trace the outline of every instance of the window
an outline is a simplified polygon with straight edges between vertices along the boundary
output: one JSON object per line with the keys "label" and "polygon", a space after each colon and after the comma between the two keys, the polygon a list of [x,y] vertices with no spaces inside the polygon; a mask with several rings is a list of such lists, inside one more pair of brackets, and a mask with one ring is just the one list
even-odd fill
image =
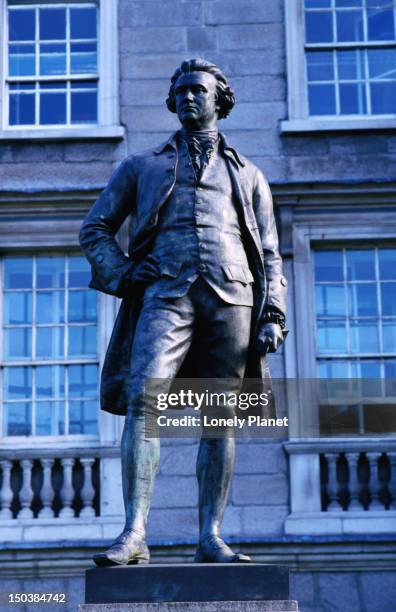
{"label": "window", "polygon": [[98,406],[97,301],[96,292],[86,288],[90,277],[89,266],[83,257],[71,255],[40,255],[31,257],[5,257],[2,262],[3,291],[2,314],[2,417],[0,427],[2,436],[49,436],[96,435],[98,428]]}
{"label": "window", "polygon": [[[396,117],[396,0],[288,0],[287,5],[288,63],[289,97],[289,120],[300,120],[300,127],[304,128],[301,119],[305,122],[305,129],[345,129],[368,127],[378,128],[394,126]],[[284,128],[293,130],[293,125],[284,121]]]}
{"label": "window", "polygon": [[3,59],[3,103],[2,116],[4,136],[17,138],[38,135],[46,138],[56,137],[62,127],[64,136],[122,136],[122,130],[115,128],[118,122],[117,99],[117,89],[116,0],[99,1],[50,2],[32,3],[10,0],[0,0],[5,17],[6,33],[5,55]]}
{"label": "window", "polygon": [[9,106],[8,121],[10,126],[19,125],[57,125],[88,124],[97,122],[97,102],[98,84],[97,61],[97,7],[93,5],[82,6],[69,5],[63,6],[42,7],[10,6],[8,10],[8,75],[7,79]]}
{"label": "window", "polygon": [[[316,321],[316,344],[318,375],[326,385],[327,379],[339,379],[342,384],[334,387],[330,396],[330,402],[320,407],[320,426],[322,434],[357,432],[385,433],[395,431],[396,417],[394,405],[396,370],[396,248],[346,248],[314,251]],[[348,387],[345,379],[353,379]]]}

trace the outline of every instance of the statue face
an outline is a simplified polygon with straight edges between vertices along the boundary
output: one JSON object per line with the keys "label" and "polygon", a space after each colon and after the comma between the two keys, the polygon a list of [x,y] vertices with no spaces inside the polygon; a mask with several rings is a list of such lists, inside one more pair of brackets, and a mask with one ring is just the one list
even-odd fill
{"label": "statue face", "polygon": [[175,93],[176,111],[180,121],[185,128],[190,129],[210,129],[216,126],[218,114],[218,108],[216,100],[216,93],[217,83],[216,79],[212,74],[200,71],[184,74],[179,77],[175,85]]}

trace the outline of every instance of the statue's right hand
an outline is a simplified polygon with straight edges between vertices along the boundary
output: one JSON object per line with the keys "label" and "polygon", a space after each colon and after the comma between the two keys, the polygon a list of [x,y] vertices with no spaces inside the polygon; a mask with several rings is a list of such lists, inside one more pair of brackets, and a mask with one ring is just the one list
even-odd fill
{"label": "statue's right hand", "polygon": [[150,254],[132,270],[131,279],[133,283],[148,283],[158,278],[160,274],[159,263],[158,259],[154,256]]}

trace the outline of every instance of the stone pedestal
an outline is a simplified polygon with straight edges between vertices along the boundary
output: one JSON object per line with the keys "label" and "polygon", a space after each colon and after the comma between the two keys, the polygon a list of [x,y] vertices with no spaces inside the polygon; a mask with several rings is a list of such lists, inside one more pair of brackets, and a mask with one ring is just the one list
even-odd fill
{"label": "stone pedestal", "polygon": [[140,603],[118,604],[87,604],[79,606],[79,612],[298,612],[297,602],[291,601],[264,601],[260,602],[252,601],[236,601],[232,602],[182,602],[172,603],[168,602],[158,603]]}
{"label": "stone pedestal", "polygon": [[164,565],[154,564],[91,569],[86,572],[86,587],[85,604],[79,607],[79,612],[185,612],[294,612],[298,610],[296,602],[289,602],[289,570],[285,567],[262,564],[178,564]]}

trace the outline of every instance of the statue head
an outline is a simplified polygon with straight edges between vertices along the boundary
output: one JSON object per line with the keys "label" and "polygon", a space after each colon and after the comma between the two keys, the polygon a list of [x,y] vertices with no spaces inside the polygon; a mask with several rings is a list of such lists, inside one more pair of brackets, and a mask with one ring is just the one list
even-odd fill
{"label": "statue head", "polygon": [[[166,102],[168,108],[172,113],[177,113],[182,124],[186,127],[211,127],[216,120],[227,117],[235,104],[235,96],[224,74],[216,65],[199,58],[184,61],[171,77],[171,84]],[[201,122],[199,126],[199,113],[201,117]],[[206,113],[206,119],[202,116]]]}

